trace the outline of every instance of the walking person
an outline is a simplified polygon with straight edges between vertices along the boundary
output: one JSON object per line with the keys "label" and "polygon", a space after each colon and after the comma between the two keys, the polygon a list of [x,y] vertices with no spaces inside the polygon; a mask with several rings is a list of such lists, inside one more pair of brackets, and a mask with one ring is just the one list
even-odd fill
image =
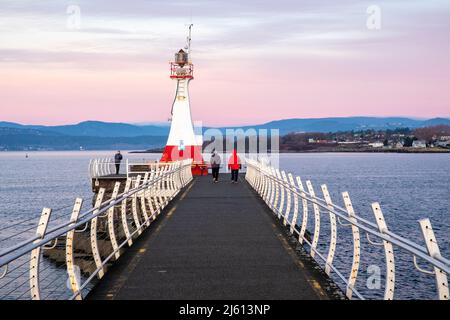
{"label": "walking person", "polygon": [[120,151],[119,151],[115,154],[114,158],[116,170],[116,175],[119,175],[120,167],[121,159],[122,161],[123,157]]}
{"label": "walking person", "polygon": [[237,154],[237,153],[236,149],[234,149],[230,158],[228,162],[228,167],[231,171],[231,179],[232,183],[237,183],[239,172],[239,171],[241,168],[241,162],[240,158]]}
{"label": "walking person", "polygon": [[219,174],[221,162],[221,158],[219,154],[214,150],[210,159],[213,180],[216,184],[218,182]]}

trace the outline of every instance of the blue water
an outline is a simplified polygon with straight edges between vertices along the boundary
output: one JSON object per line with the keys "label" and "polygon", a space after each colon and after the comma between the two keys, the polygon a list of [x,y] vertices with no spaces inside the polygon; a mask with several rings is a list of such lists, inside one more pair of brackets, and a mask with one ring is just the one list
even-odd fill
{"label": "blue water", "polygon": [[[334,202],[342,205],[341,192],[348,191],[358,214],[374,222],[370,204],[375,201],[380,202],[389,229],[402,235],[418,243],[423,244],[421,233],[417,221],[422,218],[430,217],[442,254],[450,258],[450,225],[449,210],[450,188],[450,154],[351,154],[325,153],[323,154],[280,154],[280,167],[288,172],[301,176],[303,181],[311,180],[318,195],[320,195],[320,184],[327,184]],[[4,227],[28,218],[38,218],[43,207],[55,208],[55,218],[60,214],[60,221],[67,220],[75,197],[81,197],[88,201],[92,199],[91,184],[88,173],[89,159],[110,157],[115,153],[110,151],[100,152],[30,152],[27,159],[24,152],[0,152],[0,248],[7,246],[9,241],[3,241],[15,228],[1,231]],[[415,270],[412,263],[412,257],[396,249],[396,274],[397,280],[395,298],[431,299],[436,297],[434,277],[422,274]],[[384,253],[382,248],[370,246],[365,239],[365,235],[361,233],[362,243],[361,264],[356,288],[369,297],[379,298],[383,296],[384,288]],[[340,271],[347,277],[349,272],[352,258],[352,243],[351,232],[348,227],[338,226],[338,244],[335,262]],[[368,289],[366,283],[368,274],[367,269],[371,265],[377,265],[381,271],[382,283],[380,289]],[[325,213],[322,225],[319,248],[326,255],[328,244],[328,226]],[[126,158],[138,161],[144,159],[157,159],[160,155],[152,154],[124,154]],[[23,238],[34,233],[34,219],[24,226],[32,229],[23,233]],[[313,224],[310,217],[309,229],[313,231]],[[421,263],[422,267],[430,269],[428,265]]]}
{"label": "blue water", "polygon": [[[319,186],[326,183],[334,203],[343,206],[341,192],[348,191],[357,214],[375,222],[371,207],[371,202],[379,202],[386,220],[388,229],[424,246],[418,219],[430,218],[443,257],[450,258],[450,211],[449,207],[450,197],[450,154],[401,154],[325,153],[323,154],[306,154],[280,155],[280,167],[301,177],[303,181],[311,180],[317,195],[321,195]],[[435,281],[433,276],[423,274],[414,269],[412,256],[394,247],[396,262],[396,285],[395,298],[436,299]],[[366,283],[369,265],[379,266],[384,277],[384,252],[382,247],[374,247],[367,242],[365,234],[361,232],[361,265],[357,283],[358,290],[369,296],[382,297],[384,293],[384,285],[379,289],[368,289]],[[338,226],[338,243],[335,261],[345,275],[348,276],[352,258],[352,245],[351,228]],[[324,254],[328,252],[328,232],[327,215],[324,215],[319,246]],[[430,270],[429,266],[418,261],[423,268]],[[313,230],[313,222],[310,217],[309,230]]]}
{"label": "blue water", "polygon": [[[72,206],[76,197],[80,197],[86,200],[92,200],[91,182],[89,176],[89,161],[94,158],[110,158],[114,157],[114,151],[97,151],[93,152],[79,151],[77,152],[0,152],[0,222],[4,224],[34,216],[39,217],[43,207],[48,207],[56,209]],[[132,154],[124,153],[125,157],[134,161],[158,159],[160,155],[154,154]],[[121,169],[122,174],[125,169],[124,160]]]}

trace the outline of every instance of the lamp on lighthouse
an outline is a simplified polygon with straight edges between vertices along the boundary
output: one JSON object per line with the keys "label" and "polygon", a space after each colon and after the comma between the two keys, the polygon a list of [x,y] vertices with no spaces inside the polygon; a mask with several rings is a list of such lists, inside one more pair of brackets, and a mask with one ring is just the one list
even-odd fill
{"label": "lamp on lighthouse", "polygon": [[172,117],[170,131],[167,143],[160,162],[168,162],[186,159],[193,159],[192,172],[196,175],[203,175],[207,174],[207,167],[202,157],[202,144],[196,138],[192,121],[189,96],[189,82],[194,79],[193,74],[194,69],[190,57],[191,32],[192,24],[189,27],[189,34],[186,47],[175,53],[174,61],[170,63],[170,78],[176,82],[175,98],[174,99],[171,112]]}
{"label": "lamp on lighthouse", "polygon": [[189,54],[182,49],[181,49],[176,53],[175,54],[175,58],[174,62],[171,62],[171,73],[170,78],[175,79],[193,79],[193,64],[189,62]]}

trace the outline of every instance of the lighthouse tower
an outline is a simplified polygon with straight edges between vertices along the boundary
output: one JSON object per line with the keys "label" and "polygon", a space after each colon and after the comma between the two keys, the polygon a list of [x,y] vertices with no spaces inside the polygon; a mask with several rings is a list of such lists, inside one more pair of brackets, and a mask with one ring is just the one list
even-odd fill
{"label": "lighthouse tower", "polygon": [[189,25],[189,34],[186,47],[175,53],[175,61],[170,63],[171,69],[170,78],[175,81],[176,89],[175,97],[173,102],[171,114],[171,127],[167,143],[160,162],[169,162],[186,159],[193,159],[192,172],[196,175],[202,175],[207,174],[207,168],[202,157],[202,142],[197,140],[195,133],[191,115],[189,93],[189,84],[193,77],[194,66],[191,61],[190,56],[191,30],[193,25]]}

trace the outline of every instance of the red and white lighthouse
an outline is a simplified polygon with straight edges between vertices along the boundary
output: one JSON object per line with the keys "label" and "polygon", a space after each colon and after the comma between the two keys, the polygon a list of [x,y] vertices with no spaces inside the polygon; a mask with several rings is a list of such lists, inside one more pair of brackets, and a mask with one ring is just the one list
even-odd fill
{"label": "red and white lighthouse", "polygon": [[190,56],[191,30],[192,25],[189,26],[189,35],[187,39],[187,46],[176,53],[174,62],[170,62],[171,70],[170,78],[176,81],[176,92],[172,107],[171,127],[167,143],[160,162],[169,162],[186,159],[193,159],[192,169],[193,175],[203,175],[207,174],[207,168],[202,156],[202,141],[196,137],[191,115],[189,93],[189,84],[193,77],[194,66],[191,61]]}

